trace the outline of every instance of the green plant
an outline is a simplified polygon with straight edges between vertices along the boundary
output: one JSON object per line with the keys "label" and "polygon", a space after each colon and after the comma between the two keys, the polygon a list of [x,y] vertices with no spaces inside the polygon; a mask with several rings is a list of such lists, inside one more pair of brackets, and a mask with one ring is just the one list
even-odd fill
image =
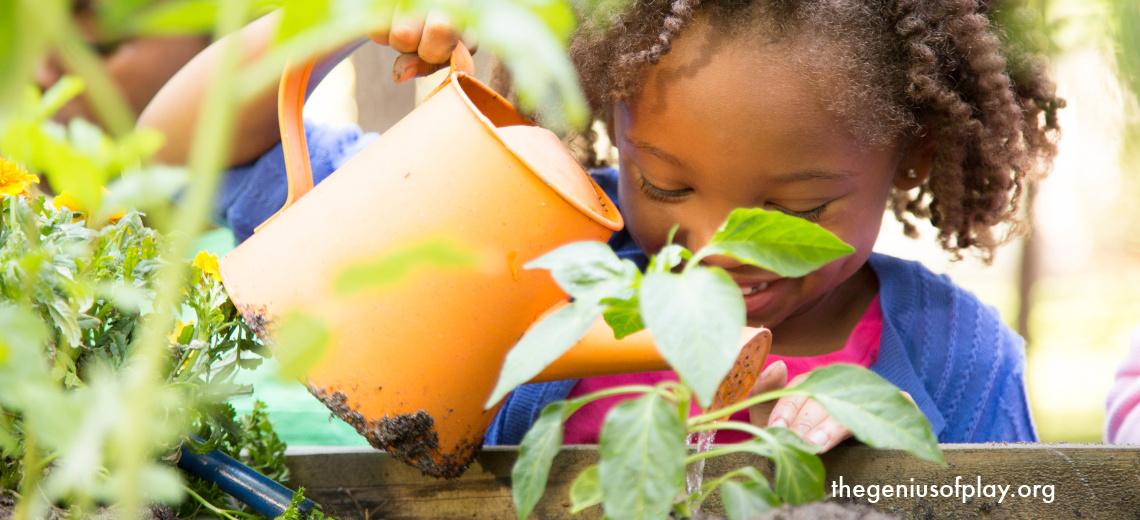
{"label": "green plant", "polygon": [[[193,265],[177,305],[163,308],[154,305],[156,276],[163,265],[173,261],[163,236],[143,224],[140,213],[132,212],[98,230],[89,228],[83,214],[50,204],[45,197],[4,197],[0,230],[0,289],[4,302],[0,307],[0,430],[0,486],[20,491],[18,514],[30,514],[46,505],[35,490],[40,488],[51,501],[66,501],[85,511],[97,503],[113,502],[121,482],[116,479],[121,456],[144,429],[161,440],[146,450],[144,493],[155,500],[177,501],[184,491],[172,467],[157,461],[172,458],[184,441],[199,452],[220,448],[238,457],[244,448],[248,463],[278,479],[286,476],[283,460],[284,445],[275,435],[260,406],[238,422],[227,401],[250,394],[251,388],[232,382],[238,370],[256,368],[268,354],[240,318],[214,273]],[[139,334],[161,314],[189,317],[190,321],[170,330],[159,373],[163,383],[155,389],[154,402],[160,407],[141,424],[127,412],[142,399],[128,391]],[[196,481],[189,491],[209,495],[207,484]],[[203,442],[185,438],[186,430],[199,435]]]}
{"label": "green plant", "polygon": [[[662,355],[676,369],[681,382],[616,388],[548,405],[523,439],[512,475],[518,518],[526,518],[544,492],[551,462],[561,446],[564,420],[590,401],[613,395],[641,394],[614,407],[605,419],[599,440],[600,463],[581,472],[569,494],[575,511],[601,503],[608,519],[666,518],[671,512],[685,518],[718,488],[730,519],[745,519],[782,503],[799,504],[824,498],[824,472],[815,448],[785,428],[766,428],[722,419],[751,405],[789,395],[813,397],[860,440],[872,446],[902,448],[925,460],[945,463],[926,417],[892,385],[864,368],[837,364],[817,370],[798,386],[758,394],[739,403],[690,418],[688,413],[693,399],[707,410],[740,351],[739,332],[746,319],[740,289],[723,269],[699,264],[710,255],[726,255],[787,277],[800,277],[854,250],[822,228],[805,220],[759,209],[736,209],[707,245],[695,253],[669,241],[652,259],[644,276],[629,260],[620,260],[605,244],[584,242],[566,245],[528,264],[527,268],[547,268],[560,286],[575,299],[572,304],[533,327],[510,352],[488,405],[495,403],[517,386],[531,379],[572,346],[599,315],[604,316],[618,338],[648,327]],[[742,451],[770,458],[775,464],[774,483],[753,467],[739,468],[694,489],[685,490],[686,467],[708,458]],[[738,430],[754,436],[748,441],[690,455],[686,439],[692,434],[728,429]]]}

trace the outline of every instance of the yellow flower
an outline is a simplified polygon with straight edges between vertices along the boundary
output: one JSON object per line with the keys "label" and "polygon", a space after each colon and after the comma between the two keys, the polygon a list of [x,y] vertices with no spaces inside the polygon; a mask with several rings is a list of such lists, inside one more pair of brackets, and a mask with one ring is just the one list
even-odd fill
{"label": "yellow flower", "polygon": [[219,266],[216,255],[211,254],[205,251],[200,251],[196,256],[192,264],[202,270],[203,274],[211,276],[217,280],[220,280]]}
{"label": "yellow flower", "polygon": [[74,212],[85,212],[85,210],[81,204],[68,191],[62,191],[56,195],[53,201],[53,206],[57,209],[61,209],[65,207]]}
{"label": "yellow flower", "polygon": [[178,340],[182,333],[185,327],[194,325],[194,321],[184,323],[180,320],[176,320],[174,329],[168,336],[169,341],[172,343],[178,343]]}
{"label": "yellow flower", "polygon": [[[54,207],[58,209],[65,207],[74,212],[86,213],[86,209],[82,205],[73,195],[66,191],[62,191],[54,198],[53,203]],[[125,210],[120,208],[109,216],[108,219],[111,224],[117,223],[125,214]],[[102,188],[105,194],[107,192],[106,188]]]}
{"label": "yellow flower", "polygon": [[29,185],[39,183],[38,177],[30,174],[15,163],[7,159],[0,158],[0,199],[9,196],[28,195],[27,189]]}

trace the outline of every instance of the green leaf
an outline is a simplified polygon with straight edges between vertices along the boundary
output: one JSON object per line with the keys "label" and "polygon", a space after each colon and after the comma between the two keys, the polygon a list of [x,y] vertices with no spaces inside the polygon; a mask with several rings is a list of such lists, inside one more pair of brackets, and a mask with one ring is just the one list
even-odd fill
{"label": "green leaf", "polygon": [[780,395],[799,395],[811,397],[821,404],[835,420],[847,427],[857,439],[873,447],[899,449],[907,451],[919,458],[945,465],[945,461],[929,422],[923,413],[901,393],[899,389],[868,369],[850,364],[836,364],[814,370],[803,382],[798,385],[778,391]]}
{"label": "green leaf", "polygon": [[706,408],[710,405],[719,386],[734,364],[740,349],[740,330],[745,325],[746,313],[739,286],[720,268],[689,270],[681,274],[663,273],[646,274],[641,284],[639,296],[641,315],[646,325],[652,333],[661,354],[686,382],[692,386],[699,401]]}
{"label": "green leaf", "polygon": [[675,405],[654,392],[620,403],[613,407],[606,417],[599,439],[600,460],[598,470],[606,517],[616,520],[637,519],[664,519],[668,517],[675,496],[684,490],[685,460],[688,455],[684,427]]}
{"label": "green leaf", "polygon": [[516,508],[518,520],[523,520],[529,515],[544,493],[553,459],[562,446],[564,413],[566,405],[565,401],[558,401],[545,406],[539,417],[521,441],[518,458],[512,470],[512,495]]}
{"label": "green leaf", "polygon": [[801,277],[821,267],[831,261],[854,252],[853,248],[822,227],[806,220],[781,213],[757,208],[741,208],[733,211],[706,247],[699,252],[699,256],[725,255],[786,277]]}
{"label": "green leaf", "polygon": [[602,313],[602,309],[598,305],[585,302],[576,302],[557,311],[531,327],[507,355],[497,383],[485,405],[486,409],[492,407],[516,387],[527,382],[536,376],[579,341]]}
{"label": "green leaf", "polygon": [[281,21],[278,26],[276,38],[276,42],[282,42],[295,36],[303,31],[328,19],[330,0],[286,0],[283,4],[283,12]]}
{"label": "green leaf", "polygon": [[749,520],[771,509],[780,507],[780,500],[768,486],[766,482],[747,481],[741,482],[730,480],[723,483],[720,489],[725,515],[731,520]]}
{"label": "green leaf", "polygon": [[133,18],[133,28],[137,33],[149,35],[163,35],[204,33],[212,31],[218,12],[218,0],[182,0],[161,2],[150,7]]}
{"label": "green leaf", "polygon": [[683,261],[691,258],[692,254],[688,249],[676,244],[669,244],[664,247],[656,254],[651,258],[647,269],[648,272],[667,272],[680,265]]}
{"label": "green leaf", "polygon": [[568,244],[558,248],[524,265],[526,269],[543,268],[550,270],[551,275],[561,288],[576,299],[597,302],[605,298],[622,298],[637,281],[640,274],[635,264],[631,261],[619,259],[609,246],[600,242],[585,241]]}
{"label": "green leaf", "polygon": [[351,265],[343,269],[335,281],[335,293],[339,296],[346,297],[355,295],[367,290],[386,287],[404,279],[415,269],[433,267],[460,269],[474,266],[477,259],[476,255],[456,245],[452,241],[445,238],[437,238],[431,240],[407,246],[391,252],[378,259]]}
{"label": "green leaf", "polygon": [[276,341],[275,353],[280,363],[280,377],[287,379],[295,379],[300,378],[323,358],[328,348],[331,336],[328,326],[324,321],[315,316],[295,311],[283,316],[275,335]]}
{"label": "green leaf", "polygon": [[629,300],[617,299],[606,299],[601,302],[607,307],[602,316],[614,332],[615,339],[621,339],[627,336],[640,331],[645,328],[640,312],[638,298],[635,296]]}
{"label": "green leaf", "polygon": [[37,116],[45,119],[49,118],[59,110],[62,106],[82,93],[84,89],[84,82],[79,78],[74,76],[66,75],[61,78],[46,91],[40,101]]}
{"label": "green leaf", "polygon": [[570,489],[570,497],[572,504],[571,514],[577,514],[586,509],[603,502],[603,494],[597,465],[590,465],[577,476]]}
{"label": "green leaf", "polygon": [[776,466],[775,477],[775,492],[787,503],[798,505],[822,499],[825,493],[824,486],[825,470],[821,460],[813,453],[799,449],[796,444],[759,437],[751,441],[741,443],[736,446],[740,451],[751,452],[771,459]]}

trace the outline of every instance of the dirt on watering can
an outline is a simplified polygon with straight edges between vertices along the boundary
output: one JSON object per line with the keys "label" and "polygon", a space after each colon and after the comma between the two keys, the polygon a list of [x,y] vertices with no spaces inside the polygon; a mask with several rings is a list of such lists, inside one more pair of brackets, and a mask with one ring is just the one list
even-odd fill
{"label": "dirt on watering can", "polygon": [[370,421],[348,404],[347,397],[343,392],[326,390],[308,385],[310,392],[337,416],[352,426],[359,433],[366,438],[372,447],[386,451],[396,458],[421,469],[423,474],[448,479],[458,478],[481,451],[482,444],[462,443],[456,454],[441,455],[439,461],[432,456],[439,453],[438,436],[433,430],[434,418],[422,409],[415,413],[386,416]]}
{"label": "dirt on watering can", "polygon": [[[421,469],[424,474],[447,479],[458,478],[481,451],[481,443],[463,442],[453,454],[439,455],[438,435],[433,429],[436,421],[429,413],[421,409],[414,413],[387,415],[375,420],[369,420],[349,403],[347,394],[333,389],[316,387],[306,383],[308,390],[336,416],[350,425],[376,449],[388,452],[396,458]],[[246,323],[255,334],[265,342],[274,335],[277,320],[262,306],[242,305],[238,308]]]}

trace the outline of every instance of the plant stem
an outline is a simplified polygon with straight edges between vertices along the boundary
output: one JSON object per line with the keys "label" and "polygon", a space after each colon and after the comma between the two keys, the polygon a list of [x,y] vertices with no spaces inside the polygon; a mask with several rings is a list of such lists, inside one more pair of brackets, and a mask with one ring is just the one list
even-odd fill
{"label": "plant stem", "polygon": [[692,430],[697,425],[730,416],[736,412],[787,394],[786,389],[775,390],[752,396],[745,400],[723,408],[693,417],[688,420],[687,426]]}
{"label": "plant stem", "polygon": [[230,514],[231,513],[250,519],[258,519],[258,516],[238,511],[230,510],[225,510],[217,507],[210,503],[187,486],[183,485],[183,488],[188,494],[202,505],[212,512],[230,520],[239,520]]}
{"label": "plant stem", "polygon": [[655,392],[658,388],[648,385],[626,385],[607,389],[583,396],[577,398],[567,403],[567,410],[564,417],[568,417],[582,407],[590,402],[604,398],[619,395],[635,393],[639,393],[643,394],[648,393]]}
{"label": "plant stem", "polygon": [[40,495],[36,489],[42,476],[43,462],[40,458],[39,448],[36,441],[35,431],[28,429],[25,433],[25,451],[23,459],[23,472],[20,485],[20,499],[16,506],[12,520],[28,520],[32,519],[33,500]]}

